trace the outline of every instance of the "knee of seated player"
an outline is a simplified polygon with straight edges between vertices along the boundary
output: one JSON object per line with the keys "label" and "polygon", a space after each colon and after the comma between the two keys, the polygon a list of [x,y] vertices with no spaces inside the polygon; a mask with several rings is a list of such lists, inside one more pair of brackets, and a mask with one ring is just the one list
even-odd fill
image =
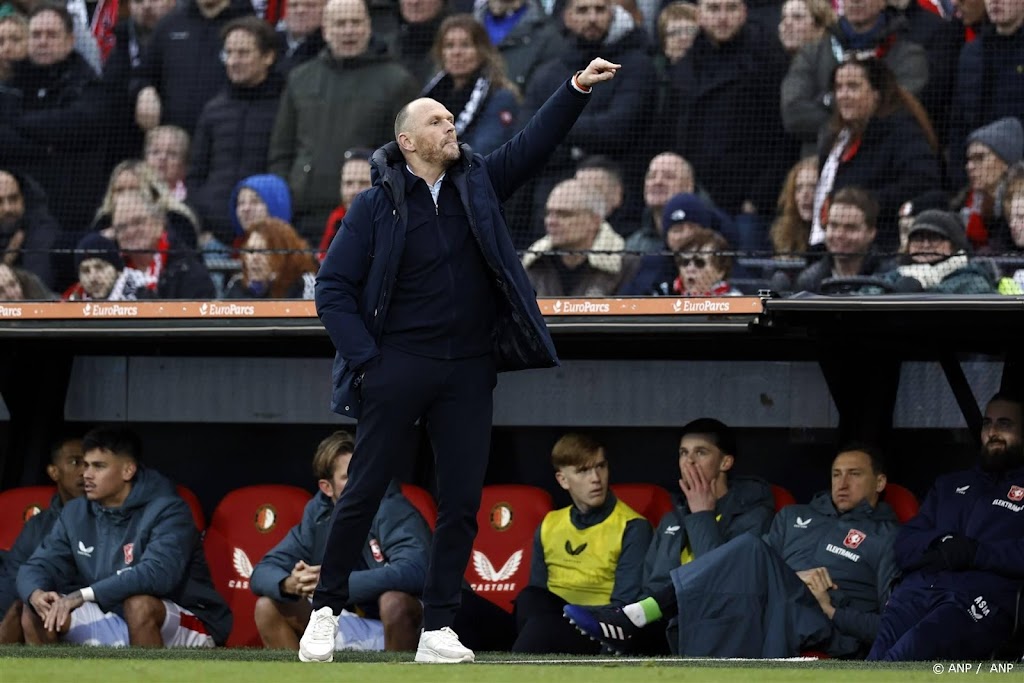
{"label": "knee of seated player", "polygon": [[267,596],[260,596],[255,603],[254,612],[254,619],[258,627],[264,625],[285,619],[286,618],[282,603]]}
{"label": "knee of seated player", "polygon": [[422,607],[418,599],[406,593],[398,591],[387,591],[378,598],[378,606],[382,623],[386,625],[397,624],[410,624],[417,627],[422,619]]}
{"label": "knee of seated player", "polygon": [[161,599],[148,595],[136,595],[126,598],[122,604],[123,617],[129,628],[147,625],[161,626],[166,616],[166,609]]}

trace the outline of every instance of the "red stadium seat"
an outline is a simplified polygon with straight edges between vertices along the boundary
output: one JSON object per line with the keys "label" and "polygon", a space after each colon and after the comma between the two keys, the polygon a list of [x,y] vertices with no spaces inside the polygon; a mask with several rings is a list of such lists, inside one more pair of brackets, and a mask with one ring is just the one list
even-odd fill
{"label": "red stadium seat", "polygon": [[48,508],[51,498],[56,492],[56,486],[50,486],[30,486],[15,488],[0,492],[0,550],[9,550],[20,533],[26,520]]}
{"label": "red stadium seat", "polygon": [[263,647],[254,620],[255,596],[250,589],[249,582],[254,566],[301,520],[304,508],[311,497],[310,493],[298,487],[283,485],[261,485],[241,488],[228,493],[215,509],[204,539],[204,547],[215,588],[226,600],[234,615],[233,628],[226,644],[230,647]]}
{"label": "red stadium seat", "polygon": [[404,483],[401,486],[402,493],[423,517],[432,531],[435,529],[437,517],[437,509],[435,501],[428,491],[418,486],[412,484]]}
{"label": "red stadium seat", "polygon": [[654,484],[642,483],[611,484],[610,488],[614,495],[635,511],[646,517],[653,527],[657,527],[663,516],[673,508],[672,496],[663,488]]}
{"label": "red stadium seat", "polygon": [[525,485],[506,484],[484,486],[477,520],[479,529],[465,577],[476,593],[507,611],[512,612],[514,599],[528,583],[535,530],[552,507],[551,496],[542,489]]}
{"label": "red stadium seat", "polygon": [[182,485],[176,485],[177,494],[186,501],[190,509],[197,529],[202,533],[206,528],[206,522],[204,513],[201,505],[196,495],[188,488]]}
{"label": "red stadium seat", "polygon": [[883,498],[893,509],[900,523],[905,523],[917,515],[920,505],[915,495],[910,491],[904,487],[898,484],[888,483],[883,494]]}
{"label": "red stadium seat", "polygon": [[775,510],[777,512],[786,506],[796,504],[796,500],[792,493],[785,488],[784,487],[772,484],[771,487],[775,502]]}

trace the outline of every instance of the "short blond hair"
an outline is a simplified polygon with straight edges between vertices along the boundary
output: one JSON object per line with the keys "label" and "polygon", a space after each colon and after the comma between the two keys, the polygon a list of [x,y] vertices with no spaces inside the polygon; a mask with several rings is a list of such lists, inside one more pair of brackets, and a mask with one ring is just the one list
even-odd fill
{"label": "short blond hair", "polygon": [[564,467],[582,467],[593,461],[603,450],[603,445],[589,435],[578,433],[569,433],[562,436],[555,444],[552,451],[552,463],[556,471]]}

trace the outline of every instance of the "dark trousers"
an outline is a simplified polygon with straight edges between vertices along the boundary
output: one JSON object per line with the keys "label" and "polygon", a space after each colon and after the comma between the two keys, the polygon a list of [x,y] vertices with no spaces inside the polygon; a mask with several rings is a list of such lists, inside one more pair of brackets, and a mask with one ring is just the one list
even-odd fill
{"label": "dark trousers", "polygon": [[1012,615],[991,605],[981,596],[988,614],[973,600],[978,596],[922,587],[897,586],[884,610],[876,639],[867,658],[874,661],[908,661],[988,658],[999,646],[1010,638],[1012,630]]}
{"label": "dark trousers", "polygon": [[361,389],[362,406],[355,448],[343,494],[334,509],[318,585],[313,600],[313,609],[330,606],[337,615],[348,602],[348,578],[360,557],[379,504],[410,442],[415,420],[423,418],[434,451],[438,498],[438,516],[423,594],[425,631],[451,626],[459,605],[462,580],[477,530],[476,518],[489,454],[492,419],[492,394],[497,378],[491,355],[467,359],[441,360],[412,355],[384,346],[379,357],[366,370]]}
{"label": "dark trousers", "polygon": [[512,648],[512,652],[531,653],[598,654],[602,651],[600,644],[581,634],[561,613],[567,601],[545,589],[534,586],[526,586],[515,599],[515,613],[518,635]]}

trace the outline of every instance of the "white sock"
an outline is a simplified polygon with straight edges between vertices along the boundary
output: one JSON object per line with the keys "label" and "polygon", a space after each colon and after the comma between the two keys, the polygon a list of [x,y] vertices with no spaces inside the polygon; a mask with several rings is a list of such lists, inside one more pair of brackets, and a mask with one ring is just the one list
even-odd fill
{"label": "white sock", "polygon": [[632,603],[622,608],[623,613],[629,618],[632,623],[641,628],[648,624],[647,619],[643,609],[640,603]]}

